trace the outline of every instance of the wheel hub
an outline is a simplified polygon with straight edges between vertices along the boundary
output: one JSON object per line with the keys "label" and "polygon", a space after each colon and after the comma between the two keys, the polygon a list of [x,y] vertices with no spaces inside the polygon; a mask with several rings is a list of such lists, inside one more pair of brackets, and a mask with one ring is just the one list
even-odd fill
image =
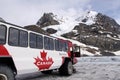
{"label": "wheel hub", "polygon": [[8,80],[6,75],[2,74],[0,74],[0,80]]}
{"label": "wheel hub", "polygon": [[72,63],[69,62],[68,66],[68,70],[69,74],[72,74],[73,72],[73,68]]}

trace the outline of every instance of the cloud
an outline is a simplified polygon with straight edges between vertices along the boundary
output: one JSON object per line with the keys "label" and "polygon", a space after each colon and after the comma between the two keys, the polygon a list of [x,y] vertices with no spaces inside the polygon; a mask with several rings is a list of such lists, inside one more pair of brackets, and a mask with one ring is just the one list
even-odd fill
{"label": "cloud", "polygon": [[79,10],[85,7],[86,5],[87,3],[88,5],[89,0],[11,0],[13,1],[9,0],[0,0],[0,17],[1,17],[7,21],[10,22],[20,25],[22,25],[35,24],[37,21],[41,16],[44,12],[58,12],[64,10],[62,11],[66,11],[72,9],[76,10],[80,9]]}
{"label": "cloud", "polygon": [[82,10],[82,7],[83,9],[86,5],[87,3],[88,5],[89,0],[11,0],[13,1],[7,0],[1,0],[0,3],[0,11],[1,9],[0,17],[1,17],[7,21],[10,22],[20,25],[22,25],[35,24],[37,21],[41,16],[44,12],[59,12],[59,14],[62,10],[62,12],[65,11],[69,11],[70,9],[74,10],[73,9],[77,11],[78,10]]}
{"label": "cloud", "polygon": [[13,23],[20,25],[24,25],[35,24],[40,17],[41,17],[44,12],[53,12],[61,14],[71,15],[80,14],[86,10],[93,10],[104,13],[105,14],[113,17],[114,18],[118,18],[117,14],[118,16],[120,13],[120,12],[118,12],[120,8],[120,1],[118,0],[11,0],[13,1],[9,0],[0,0],[0,17],[1,17],[7,21]]}
{"label": "cloud", "polygon": [[110,10],[115,10],[119,8],[120,8],[120,1],[118,0],[91,0],[90,3],[92,6],[92,8],[99,10],[107,11]]}
{"label": "cloud", "polygon": [[120,10],[120,0],[91,0],[90,3],[92,7],[93,10],[103,13],[112,17],[118,16],[116,14],[116,13],[120,13],[119,8]]}

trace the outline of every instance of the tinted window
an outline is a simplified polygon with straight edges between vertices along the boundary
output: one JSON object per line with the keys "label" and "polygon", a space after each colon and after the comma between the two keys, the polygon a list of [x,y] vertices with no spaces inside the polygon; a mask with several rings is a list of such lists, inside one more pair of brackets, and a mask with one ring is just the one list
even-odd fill
{"label": "tinted window", "polygon": [[37,42],[37,38],[36,34],[30,33],[30,47],[32,48],[36,48],[37,45],[36,40]]}
{"label": "tinted window", "polygon": [[62,42],[59,40],[55,40],[55,50],[60,51],[62,51]]}
{"label": "tinted window", "polygon": [[19,43],[18,39],[19,41],[19,30],[12,28],[10,28],[9,33],[9,45],[16,46],[18,46],[18,41]]}
{"label": "tinted window", "polygon": [[68,46],[67,42],[65,42],[61,40],[55,40],[55,50],[60,51],[67,51],[68,50]]}
{"label": "tinted window", "polygon": [[62,51],[62,47],[63,45],[62,41],[59,40],[59,51]]}
{"label": "tinted window", "polygon": [[43,36],[32,33],[30,33],[30,46],[31,48],[35,48],[42,49],[43,47]]}
{"label": "tinted window", "polygon": [[20,42],[20,46],[25,47],[27,47],[28,43],[28,33],[24,31],[20,31],[20,40],[19,38]]}
{"label": "tinted window", "polygon": [[48,37],[44,37],[44,48],[48,50],[49,50],[49,38]]}
{"label": "tinted window", "polygon": [[12,46],[16,46],[27,47],[28,45],[28,33],[25,31],[14,28],[10,28],[9,31],[9,39],[8,44]]}
{"label": "tinted window", "polygon": [[54,50],[54,40],[51,38],[49,38],[49,44],[50,50]]}
{"label": "tinted window", "polygon": [[57,50],[59,50],[59,44],[58,40],[55,40],[55,50],[59,51]]}
{"label": "tinted window", "polygon": [[67,43],[65,42],[63,42],[62,49],[62,51],[67,51],[68,47]]}
{"label": "tinted window", "polygon": [[48,50],[54,50],[54,40],[53,39],[48,37],[44,37],[44,48]]}
{"label": "tinted window", "polygon": [[42,49],[43,47],[43,37],[40,35],[38,35],[37,38],[37,48]]}
{"label": "tinted window", "polygon": [[65,42],[65,51],[68,51],[68,44],[69,43]]}
{"label": "tinted window", "polygon": [[6,38],[6,26],[2,25],[0,25],[0,44],[5,44]]}

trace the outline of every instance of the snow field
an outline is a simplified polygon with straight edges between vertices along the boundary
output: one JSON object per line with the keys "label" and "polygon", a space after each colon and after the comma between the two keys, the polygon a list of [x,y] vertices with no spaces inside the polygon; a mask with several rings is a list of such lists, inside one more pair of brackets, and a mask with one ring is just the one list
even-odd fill
{"label": "snow field", "polygon": [[120,56],[113,56],[109,57],[105,56],[107,57],[84,57],[78,58],[78,63],[73,66],[76,68],[77,72],[70,76],[60,76],[57,71],[56,71],[49,75],[45,75],[40,73],[40,72],[32,74],[19,76],[17,79],[18,80],[120,80]]}
{"label": "snow field", "polygon": [[71,80],[75,78],[74,77],[78,77],[79,79],[80,80],[120,80],[120,63],[111,63],[113,62],[109,63],[104,63],[106,62],[101,63],[97,62],[99,63],[84,62],[82,62],[80,63],[75,66],[77,70],[77,73],[72,77],[74,78],[69,79]]}

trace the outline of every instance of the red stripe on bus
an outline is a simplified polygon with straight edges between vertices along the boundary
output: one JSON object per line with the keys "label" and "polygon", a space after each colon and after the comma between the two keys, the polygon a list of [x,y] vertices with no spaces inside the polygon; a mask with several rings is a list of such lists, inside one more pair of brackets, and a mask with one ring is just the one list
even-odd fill
{"label": "red stripe on bus", "polygon": [[6,48],[2,45],[0,45],[0,56],[10,56]]}

